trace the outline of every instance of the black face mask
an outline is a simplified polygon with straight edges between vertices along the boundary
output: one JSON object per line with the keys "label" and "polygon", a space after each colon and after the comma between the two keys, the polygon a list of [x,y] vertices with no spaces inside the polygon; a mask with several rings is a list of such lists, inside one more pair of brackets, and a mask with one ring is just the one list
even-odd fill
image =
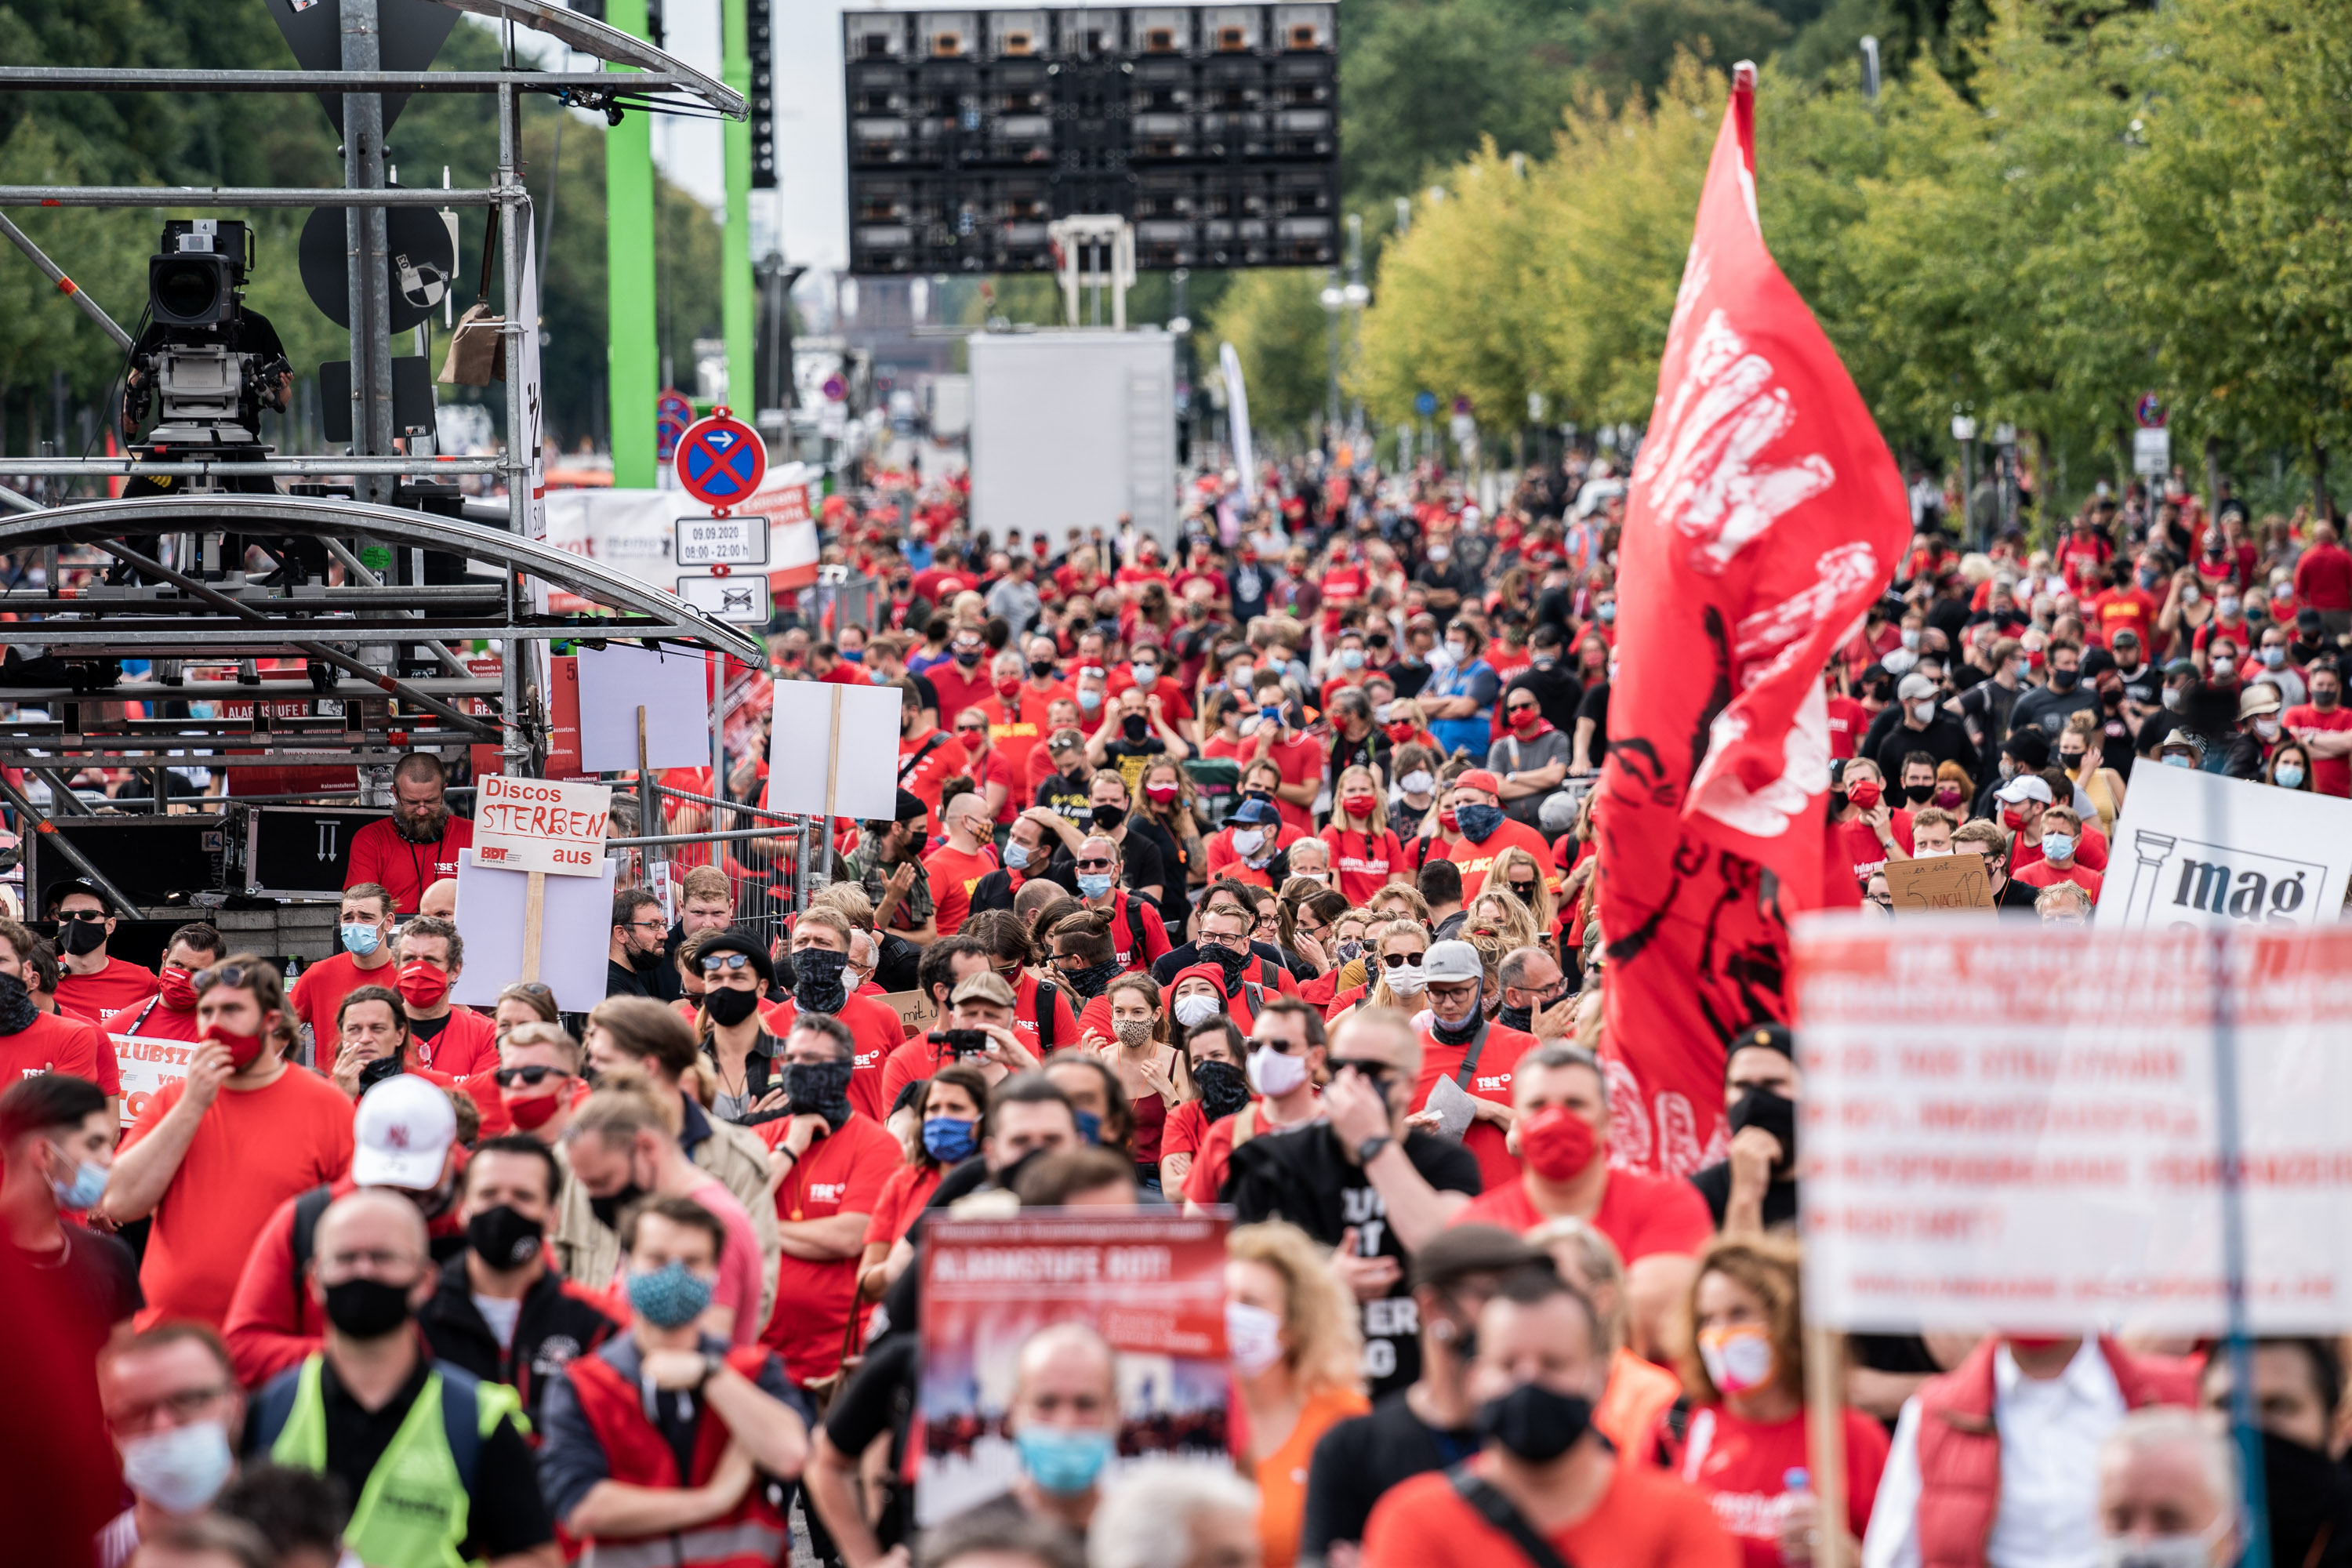
{"label": "black face mask", "polygon": [[847,1091],[853,1070],[853,1063],[844,1060],[820,1063],[785,1063],[782,1068],[782,1081],[793,1114],[814,1114],[823,1117],[833,1130],[839,1131],[852,1113]]}
{"label": "black face mask", "polygon": [[609,1229],[617,1229],[619,1217],[628,1207],[646,1195],[646,1190],[633,1180],[610,1196],[591,1196],[590,1205],[593,1217]]}
{"label": "black face mask", "polygon": [[1033,679],[1043,680],[1049,679],[1055,673],[1055,667],[1053,661],[1034,659],[1027,662],[1027,672]]}
{"label": "black face mask", "polygon": [[21,978],[15,974],[0,973],[0,1035],[13,1036],[29,1027],[40,1015]]}
{"label": "black face mask", "polygon": [[1213,949],[1203,948],[1199,950],[1202,961],[1215,963],[1223,973],[1228,995],[1257,961],[1255,954],[1247,949],[1238,952],[1221,947]]}
{"label": "black face mask", "polygon": [[62,947],[66,952],[76,957],[88,955],[105,944],[108,939],[103,921],[63,921]]}
{"label": "black face mask", "polygon": [[632,948],[625,950],[627,962],[630,967],[637,973],[648,973],[657,968],[665,960],[666,954],[658,948],[650,952],[640,952]]}
{"label": "black face mask", "polygon": [[1499,1008],[1495,1021],[1502,1026],[1528,1033],[1531,1029],[1533,1009],[1529,1007],[1516,1006],[1505,1002]]}
{"label": "black face mask", "polygon": [[1589,1428],[1591,1416],[1591,1401],[1581,1395],[1557,1393],[1537,1383],[1522,1384],[1504,1397],[1485,1403],[1476,1413],[1475,1427],[1481,1437],[1496,1441],[1515,1457],[1535,1464],[1548,1463],[1563,1456]]}
{"label": "black face mask", "polygon": [[2271,1557],[2274,1563],[2299,1564],[2311,1560],[2314,1547],[2325,1531],[2339,1542],[2352,1521],[2352,1482],[2341,1466],[2321,1452],[2267,1432],[2262,1438],[2272,1538]]}
{"label": "black face mask", "polygon": [[368,1341],[383,1338],[401,1329],[411,1318],[410,1288],[369,1279],[352,1279],[326,1288],[323,1293],[325,1314],[335,1329],[352,1339]]}
{"label": "black face mask", "polygon": [[1142,714],[1128,714],[1122,720],[1122,732],[1125,738],[1131,742],[1139,742],[1144,739],[1148,731],[1148,721]]}
{"label": "black face mask", "polygon": [[2047,679],[2052,689],[2062,693],[2073,691],[2080,680],[2079,671],[2052,669]]}
{"label": "black face mask", "polygon": [[954,655],[955,662],[966,668],[971,668],[979,663],[981,657],[981,649],[958,649]]}
{"label": "black face mask", "polygon": [[1774,1171],[1776,1180],[1793,1174],[1797,1131],[1795,1102],[1769,1089],[1760,1086],[1749,1088],[1730,1109],[1727,1118],[1733,1134],[1753,1125],[1771,1134],[1781,1146],[1782,1155]]}
{"label": "black face mask", "polygon": [[1061,977],[1079,997],[1091,999],[1103,994],[1109,984],[1124,972],[1125,967],[1115,958],[1075,972],[1064,970],[1058,972]]}
{"label": "black face mask", "polygon": [[1936,787],[1933,783],[1920,784],[1906,784],[1901,791],[1907,805],[1914,806],[1924,805],[1933,798]]}
{"label": "black face mask", "polygon": [[468,1220],[466,1232],[468,1247],[486,1268],[503,1272],[527,1266],[540,1256],[544,1245],[543,1225],[524,1215],[509,1205],[499,1205],[477,1214]]}
{"label": "black face mask", "polygon": [[370,1089],[392,1077],[401,1075],[404,1070],[403,1053],[396,1052],[392,1055],[372,1060],[362,1067],[358,1077],[359,1091],[363,1095]]}
{"label": "black face mask", "polygon": [[760,1005],[759,992],[721,985],[711,988],[704,996],[704,1007],[714,1023],[723,1027],[730,1027],[749,1018]]}
{"label": "black face mask", "polygon": [[1094,826],[1106,830],[1115,830],[1124,822],[1128,815],[1125,807],[1114,804],[1096,805],[1091,811],[1091,820]]}
{"label": "black face mask", "polygon": [[1233,1064],[1219,1060],[1209,1060],[1196,1064],[1193,1068],[1194,1081],[1199,1089],[1202,1114],[1210,1122],[1236,1113],[1251,1102],[1252,1095],[1244,1070]]}
{"label": "black face mask", "polygon": [[795,979],[794,998],[798,1009],[815,1013],[835,1014],[845,1004],[846,993],[844,975],[848,955],[823,949],[805,949],[793,955]]}

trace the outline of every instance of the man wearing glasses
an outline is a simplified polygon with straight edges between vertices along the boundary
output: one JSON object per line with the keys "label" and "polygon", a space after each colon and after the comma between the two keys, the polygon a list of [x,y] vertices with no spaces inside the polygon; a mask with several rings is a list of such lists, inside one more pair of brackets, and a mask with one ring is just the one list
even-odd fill
{"label": "man wearing glasses", "polygon": [[44,901],[58,923],[58,948],[62,975],[56,998],[60,1011],[97,1026],[110,1014],[142,1004],[158,994],[159,983],[156,973],[136,963],[110,955],[106,946],[118,923],[95,887],[87,881],[72,880],[51,885]]}
{"label": "man wearing glasses", "polygon": [[244,1422],[244,1400],[226,1350],[209,1330],[194,1323],[174,1322],[140,1333],[99,1363],[100,1404],[134,1501],[98,1536],[98,1568],[121,1568],[146,1538],[168,1523],[202,1515],[237,1469],[233,1443]]}
{"label": "man wearing glasses", "polygon": [[1295,998],[1272,998],[1249,1026],[1245,1071],[1255,1100],[1237,1112],[1211,1123],[1187,1174],[1183,1193],[1188,1213],[1197,1213],[1216,1202],[1229,1172],[1233,1149],[1258,1135],[1303,1126],[1323,1116],[1322,1095],[1317,1080],[1328,1047],[1322,1018],[1309,1006]]}
{"label": "man wearing glasses", "polygon": [[607,996],[641,996],[658,1001],[669,1000],[662,994],[658,975],[665,965],[665,948],[667,928],[657,897],[643,888],[630,888],[615,893],[608,953]]}

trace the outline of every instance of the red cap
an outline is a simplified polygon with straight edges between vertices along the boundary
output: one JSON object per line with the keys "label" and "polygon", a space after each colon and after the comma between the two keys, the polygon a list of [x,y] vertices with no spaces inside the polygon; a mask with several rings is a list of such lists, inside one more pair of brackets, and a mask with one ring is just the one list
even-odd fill
{"label": "red cap", "polygon": [[1454,781],[1454,787],[1479,791],[1500,797],[1500,781],[1491,771],[1481,768],[1465,771]]}

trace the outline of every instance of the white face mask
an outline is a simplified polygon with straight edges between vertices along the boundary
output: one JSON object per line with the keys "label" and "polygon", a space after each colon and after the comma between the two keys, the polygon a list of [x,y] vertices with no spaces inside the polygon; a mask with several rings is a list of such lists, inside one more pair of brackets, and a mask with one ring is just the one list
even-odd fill
{"label": "white face mask", "polygon": [[1910,705],[1913,717],[1923,725],[1932,722],[1936,710],[1936,702],[1931,699],[1916,701]]}
{"label": "white face mask", "polygon": [[1404,775],[1398,781],[1402,791],[1408,795],[1426,795],[1433,790],[1435,781],[1433,775],[1426,770],[1418,769]]}
{"label": "white face mask", "polygon": [[1915,847],[1914,858],[1945,858],[1950,856],[1955,852],[1951,847],[1933,847],[1921,845]]}
{"label": "white face mask", "polygon": [[2233,1519],[2226,1514],[2205,1531],[2191,1535],[2135,1536],[2103,1536],[2098,1544],[2098,1568],[2206,1568],[2212,1560],[2214,1548],[2233,1527]]}
{"label": "white face mask", "polygon": [[1176,1020],[1186,1028],[1193,1027],[1220,1011],[1221,1007],[1217,999],[1209,995],[1196,993],[1179,997],[1175,1002],[1172,1010]]}
{"label": "white face mask", "polygon": [[1247,1078],[1253,1089],[1263,1095],[1277,1098],[1293,1091],[1307,1080],[1307,1070],[1303,1053],[1295,1056],[1262,1045],[1251,1051],[1247,1063]]}
{"label": "white face mask", "polygon": [[1234,829],[1231,843],[1235,851],[1244,858],[1255,855],[1264,843],[1265,836],[1263,829],[1255,826]]}
{"label": "white face mask", "polygon": [[121,1446],[125,1482],[134,1493],[172,1515],[194,1515],[206,1508],[226,1482],[236,1463],[225,1428],[218,1422],[197,1422],[180,1427],[125,1439]]}
{"label": "white face mask", "polygon": [[1421,994],[1425,990],[1426,981],[1423,964],[1417,960],[1403,965],[1387,968],[1383,972],[1387,984],[1391,991],[1400,996],[1413,996]]}
{"label": "white face mask", "polygon": [[1243,1302],[1227,1302],[1225,1312],[1229,1352],[1235,1370],[1246,1376],[1258,1376],[1281,1361],[1285,1351],[1281,1340],[1282,1321],[1276,1313]]}

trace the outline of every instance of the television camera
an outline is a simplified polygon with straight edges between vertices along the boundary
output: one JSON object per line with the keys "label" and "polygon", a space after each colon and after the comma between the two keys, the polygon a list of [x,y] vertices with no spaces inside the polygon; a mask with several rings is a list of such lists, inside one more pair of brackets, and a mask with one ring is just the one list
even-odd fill
{"label": "television camera", "polygon": [[268,318],[244,307],[243,288],[255,262],[255,237],[249,226],[238,220],[176,219],[165,222],[158,254],[151,258],[149,323],[133,347],[124,398],[126,434],[143,421],[152,405],[159,416],[144,445],[160,451],[198,446],[259,448],[261,410],[284,411],[292,369]]}

